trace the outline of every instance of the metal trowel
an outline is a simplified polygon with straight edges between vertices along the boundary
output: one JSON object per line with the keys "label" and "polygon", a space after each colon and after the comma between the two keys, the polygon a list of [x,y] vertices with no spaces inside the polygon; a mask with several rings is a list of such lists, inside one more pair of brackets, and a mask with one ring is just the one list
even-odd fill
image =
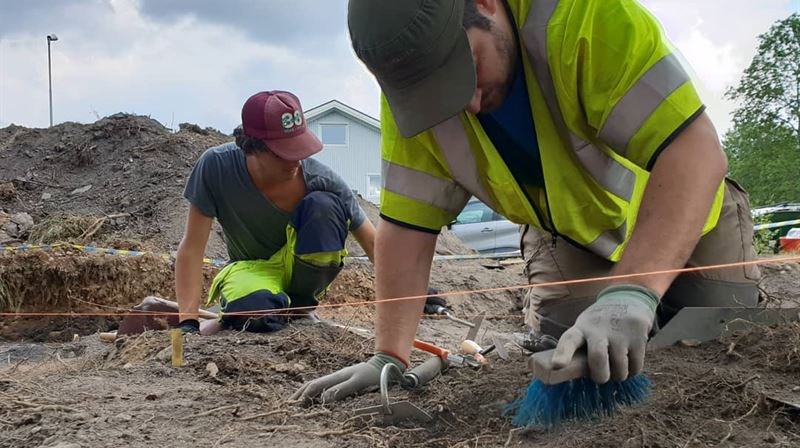
{"label": "metal trowel", "polygon": [[701,343],[715,339],[753,324],[766,325],[793,322],[800,320],[800,308],[716,307],[684,307],[672,319],[651,338],[648,344],[648,349],[653,349],[671,346],[679,342],[687,340],[693,340]]}
{"label": "metal trowel", "polygon": [[409,420],[423,422],[429,422],[433,420],[432,416],[409,401],[390,402],[388,391],[391,384],[398,383],[405,388],[411,389],[425,384],[437,376],[444,367],[444,361],[438,357],[432,357],[405,374],[394,364],[387,364],[382,368],[380,380],[380,388],[381,404],[354,410],[355,415],[375,415],[383,425],[392,425],[400,421]]}

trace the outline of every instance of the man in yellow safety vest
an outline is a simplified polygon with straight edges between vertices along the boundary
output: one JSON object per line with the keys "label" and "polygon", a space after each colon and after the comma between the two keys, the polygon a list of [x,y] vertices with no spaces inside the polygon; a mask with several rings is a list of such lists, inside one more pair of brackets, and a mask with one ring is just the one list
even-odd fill
{"label": "man in yellow safety vest", "polygon": [[[715,130],[690,79],[654,17],[635,0],[350,0],[348,18],[353,49],[378,80],[383,92],[381,117],[384,176],[375,263],[377,299],[422,295],[426,290],[437,233],[475,196],[522,227],[521,244],[530,284],[578,278],[662,272],[609,281],[530,289],[526,298],[527,346],[533,351],[555,347],[554,364],[564,366],[583,345],[587,347],[591,376],[597,383],[625,379],[643,369],[647,336],[684,306],[752,306],[758,302],[758,270],[751,265],[688,274],[664,273],[681,267],[743,262],[753,259],[752,226],[746,192],[725,177],[728,166]],[[337,400],[378,384],[380,368],[389,362],[405,369],[423,305],[423,299],[377,303],[376,354],[370,360],[305,384],[294,397]]]}

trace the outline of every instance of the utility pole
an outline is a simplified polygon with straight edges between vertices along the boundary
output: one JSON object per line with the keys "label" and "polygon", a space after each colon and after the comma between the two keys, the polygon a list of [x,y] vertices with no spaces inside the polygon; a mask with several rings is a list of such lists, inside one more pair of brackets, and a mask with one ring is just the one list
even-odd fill
{"label": "utility pole", "polygon": [[51,58],[51,42],[58,40],[58,37],[54,34],[47,35],[48,59],[48,67],[49,89],[49,103],[50,123],[50,127],[54,126],[53,125],[53,111],[52,88],[52,81]]}

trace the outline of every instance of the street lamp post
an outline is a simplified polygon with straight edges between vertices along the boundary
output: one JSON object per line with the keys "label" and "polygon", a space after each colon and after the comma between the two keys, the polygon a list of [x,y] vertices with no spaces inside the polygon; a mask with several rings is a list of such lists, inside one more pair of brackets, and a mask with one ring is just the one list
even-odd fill
{"label": "street lamp post", "polygon": [[50,123],[50,127],[54,126],[53,125],[53,112],[52,89],[52,81],[51,58],[51,42],[58,40],[58,37],[54,34],[47,35],[48,55],[48,67],[49,89],[49,101]]}

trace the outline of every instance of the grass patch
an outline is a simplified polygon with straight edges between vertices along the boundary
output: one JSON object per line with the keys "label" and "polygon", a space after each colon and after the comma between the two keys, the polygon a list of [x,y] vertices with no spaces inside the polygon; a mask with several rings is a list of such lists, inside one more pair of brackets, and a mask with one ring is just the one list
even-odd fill
{"label": "grass patch", "polygon": [[89,228],[98,221],[96,218],[90,216],[68,215],[50,217],[43,221],[34,225],[31,229],[29,239],[31,243],[38,244],[51,244],[59,242],[67,242],[79,238],[86,233]]}

